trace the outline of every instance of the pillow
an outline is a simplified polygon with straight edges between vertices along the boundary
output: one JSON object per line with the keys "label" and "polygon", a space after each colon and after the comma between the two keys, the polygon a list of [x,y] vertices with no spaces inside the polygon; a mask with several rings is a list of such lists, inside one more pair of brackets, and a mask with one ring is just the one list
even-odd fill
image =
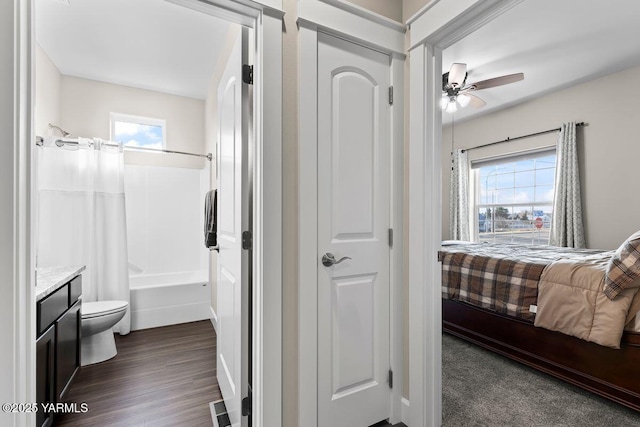
{"label": "pillow", "polygon": [[604,292],[607,297],[612,300],[621,292],[628,288],[637,287],[639,282],[634,282],[635,279],[640,278],[640,231],[637,231],[624,242],[616,251],[609,262],[606,270]]}

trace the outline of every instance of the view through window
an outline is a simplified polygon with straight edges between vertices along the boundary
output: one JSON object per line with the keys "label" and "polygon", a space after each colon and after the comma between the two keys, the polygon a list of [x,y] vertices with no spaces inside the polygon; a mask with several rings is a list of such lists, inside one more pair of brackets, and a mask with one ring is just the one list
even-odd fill
{"label": "view through window", "polygon": [[555,150],[499,159],[493,162],[483,161],[473,165],[476,191],[475,208],[477,221],[476,228],[478,235],[478,241],[485,241],[501,243],[538,244],[549,244],[550,229],[553,212],[554,184],[556,161]]}
{"label": "view through window", "polygon": [[122,142],[124,146],[163,150],[165,147],[165,120],[121,114],[111,113],[111,140],[118,142]]}

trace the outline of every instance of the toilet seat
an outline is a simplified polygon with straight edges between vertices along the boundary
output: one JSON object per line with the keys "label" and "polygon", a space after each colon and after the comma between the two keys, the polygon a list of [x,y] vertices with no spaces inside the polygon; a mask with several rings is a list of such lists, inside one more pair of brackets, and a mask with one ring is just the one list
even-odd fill
{"label": "toilet seat", "polygon": [[86,319],[102,316],[119,312],[124,310],[128,307],[128,302],[124,301],[98,301],[94,302],[83,302],[81,308],[81,318]]}

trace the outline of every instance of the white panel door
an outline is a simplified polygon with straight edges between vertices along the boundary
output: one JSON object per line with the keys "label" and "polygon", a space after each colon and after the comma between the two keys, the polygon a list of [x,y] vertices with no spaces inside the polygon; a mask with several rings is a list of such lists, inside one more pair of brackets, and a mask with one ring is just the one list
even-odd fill
{"label": "white panel door", "polygon": [[241,399],[247,395],[248,374],[248,296],[249,262],[248,251],[242,249],[242,232],[249,230],[248,175],[248,120],[247,113],[249,99],[246,86],[242,81],[242,65],[247,54],[248,30],[243,29],[242,34],[235,43],[218,88],[219,121],[218,170],[218,240],[219,250],[217,268],[217,313],[218,317],[217,340],[217,377],[232,426],[247,425],[247,418],[241,416]]}
{"label": "white panel door", "polygon": [[[318,39],[318,339],[318,426],[365,427],[389,417],[390,391],[388,383],[389,361],[389,282],[390,278],[388,232],[390,221],[390,107],[388,101],[388,90],[390,83],[390,56],[381,53],[319,32]],[[344,257],[351,257],[333,266],[325,266],[322,257],[331,253],[338,262]]]}

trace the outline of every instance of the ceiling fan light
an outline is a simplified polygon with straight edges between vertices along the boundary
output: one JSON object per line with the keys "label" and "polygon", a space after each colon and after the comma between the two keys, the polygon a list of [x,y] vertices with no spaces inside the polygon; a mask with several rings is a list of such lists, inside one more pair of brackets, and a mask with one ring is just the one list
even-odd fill
{"label": "ceiling fan light", "polygon": [[457,98],[457,102],[459,103],[460,107],[464,108],[465,107],[469,104],[470,100],[470,96],[466,94],[459,94]]}
{"label": "ceiling fan light", "polygon": [[447,107],[446,108],[446,112],[451,113],[453,113],[457,111],[457,107],[456,103],[455,98],[452,98],[448,103]]}
{"label": "ceiling fan light", "polygon": [[449,103],[449,99],[447,95],[443,95],[440,101],[440,106],[443,110],[446,109]]}

